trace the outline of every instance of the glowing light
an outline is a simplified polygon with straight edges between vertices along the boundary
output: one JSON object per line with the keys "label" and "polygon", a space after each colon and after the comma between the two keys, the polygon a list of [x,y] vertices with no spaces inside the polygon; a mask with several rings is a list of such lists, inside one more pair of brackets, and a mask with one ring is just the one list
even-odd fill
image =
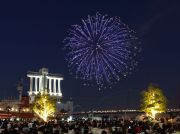
{"label": "glowing light", "polygon": [[20,121],[20,118],[16,118],[17,121]]}
{"label": "glowing light", "polygon": [[167,102],[166,98],[163,94],[162,90],[159,88],[153,85],[150,85],[148,88],[148,90],[143,92],[143,99],[141,100],[142,102],[141,106],[141,110],[143,111],[149,116],[155,119],[155,115],[158,113],[162,113],[166,111],[167,110],[166,106],[167,108]]}
{"label": "glowing light", "polygon": [[68,118],[67,119],[68,122],[72,121],[73,117],[72,119],[72,116],[68,116],[70,117]]}
{"label": "glowing light", "polygon": [[29,112],[29,109],[28,108],[24,108],[23,111],[25,112]]}
{"label": "glowing light", "polygon": [[159,112],[153,109],[151,109],[151,116],[154,120],[155,119],[155,115]]}
{"label": "glowing light", "polygon": [[42,94],[42,95],[37,97],[37,99],[34,104],[33,111],[42,119],[46,122],[48,121],[48,117],[51,116],[53,116],[55,111],[55,104],[54,100],[51,100],[49,95],[47,94]]}
{"label": "glowing light", "polygon": [[94,16],[88,16],[87,20],[82,20],[82,25],[73,25],[69,32],[68,37],[64,39],[65,48],[68,52],[67,51],[67,56],[68,66],[70,70],[70,73],[75,75],[75,77],[80,79],[84,81],[84,85],[97,85],[99,88],[109,86],[130,74],[134,70],[138,63],[137,58],[140,51],[139,47],[137,45],[137,39],[135,36],[134,31],[130,30],[124,23],[120,21],[120,19],[116,17],[114,18],[110,18],[106,15],[102,15],[98,13]]}

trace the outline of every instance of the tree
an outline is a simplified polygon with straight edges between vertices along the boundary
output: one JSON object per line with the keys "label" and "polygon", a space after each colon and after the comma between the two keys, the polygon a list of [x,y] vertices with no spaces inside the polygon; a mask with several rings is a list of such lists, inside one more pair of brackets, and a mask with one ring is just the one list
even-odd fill
{"label": "tree", "polygon": [[166,98],[163,94],[162,90],[158,87],[154,85],[150,85],[147,90],[148,91],[143,91],[142,94],[142,98],[140,107],[141,111],[145,112],[147,115],[153,118],[155,118],[156,113],[159,113],[166,112],[167,108],[167,100]]}
{"label": "tree", "polygon": [[33,110],[35,113],[36,114],[42,119],[44,119],[42,120],[46,122],[48,121],[48,117],[53,115],[55,113],[56,109],[56,103],[55,99],[50,96],[50,95],[45,92],[41,93],[40,93],[37,95],[35,97],[34,103],[32,104]]}

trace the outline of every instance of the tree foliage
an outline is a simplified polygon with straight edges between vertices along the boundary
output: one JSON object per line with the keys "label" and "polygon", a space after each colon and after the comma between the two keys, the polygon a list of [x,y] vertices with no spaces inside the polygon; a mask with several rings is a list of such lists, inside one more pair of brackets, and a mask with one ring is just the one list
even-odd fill
{"label": "tree foliage", "polygon": [[48,94],[44,92],[44,93],[39,94],[35,96],[35,98],[34,102],[32,106],[33,107],[33,111],[42,119],[43,119],[43,121],[47,122],[49,116],[51,116],[55,113],[56,109],[56,102],[54,98],[53,98]]}
{"label": "tree foliage", "polygon": [[144,111],[147,115],[153,117],[151,118],[155,118],[155,114],[158,113],[166,112],[167,108],[167,100],[163,93],[163,91],[158,87],[154,85],[150,85],[147,90],[148,91],[143,91],[142,94],[141,106],[140,107],[141,111]]}

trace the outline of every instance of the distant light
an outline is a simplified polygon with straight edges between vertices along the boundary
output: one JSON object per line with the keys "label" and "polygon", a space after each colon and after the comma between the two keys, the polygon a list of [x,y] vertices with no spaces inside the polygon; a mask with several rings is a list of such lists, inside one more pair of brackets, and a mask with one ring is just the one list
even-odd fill
{"label": "distant light", "polygon": [[87,120],[87,118],[83,117],[82,118],[83,120]]}
{"label": "distant light", "polygon": [[72,121],[72,116],[68,116],[70,117],[68,118],[67,119],[68,122]]}

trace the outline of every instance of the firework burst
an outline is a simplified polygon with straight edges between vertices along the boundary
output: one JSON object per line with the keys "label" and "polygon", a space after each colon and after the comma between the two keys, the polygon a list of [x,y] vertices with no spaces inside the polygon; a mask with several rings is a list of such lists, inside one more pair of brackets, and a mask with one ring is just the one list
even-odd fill
{"label": "firework burst", "polygon": [[67,57],[68,65],[70,72],[78,78],[82,79],[87,85],[96,85],[100,88],[105,87],[111,85],[116,82],[130,74],[132,70],[136,67],[137,63],[137,56],[139,52],[139,48],[137,45],[137,39],[135,35],[134,31],[130,30],[124,23],[122,23],[118,17],[110,18],[106,15],[102,15],[98,13],[94,16],[90,16],[86,19],[82,19],[82,25],[74,25],[70,28],[68,36],[64,40],[65,48],[67,51]]}

